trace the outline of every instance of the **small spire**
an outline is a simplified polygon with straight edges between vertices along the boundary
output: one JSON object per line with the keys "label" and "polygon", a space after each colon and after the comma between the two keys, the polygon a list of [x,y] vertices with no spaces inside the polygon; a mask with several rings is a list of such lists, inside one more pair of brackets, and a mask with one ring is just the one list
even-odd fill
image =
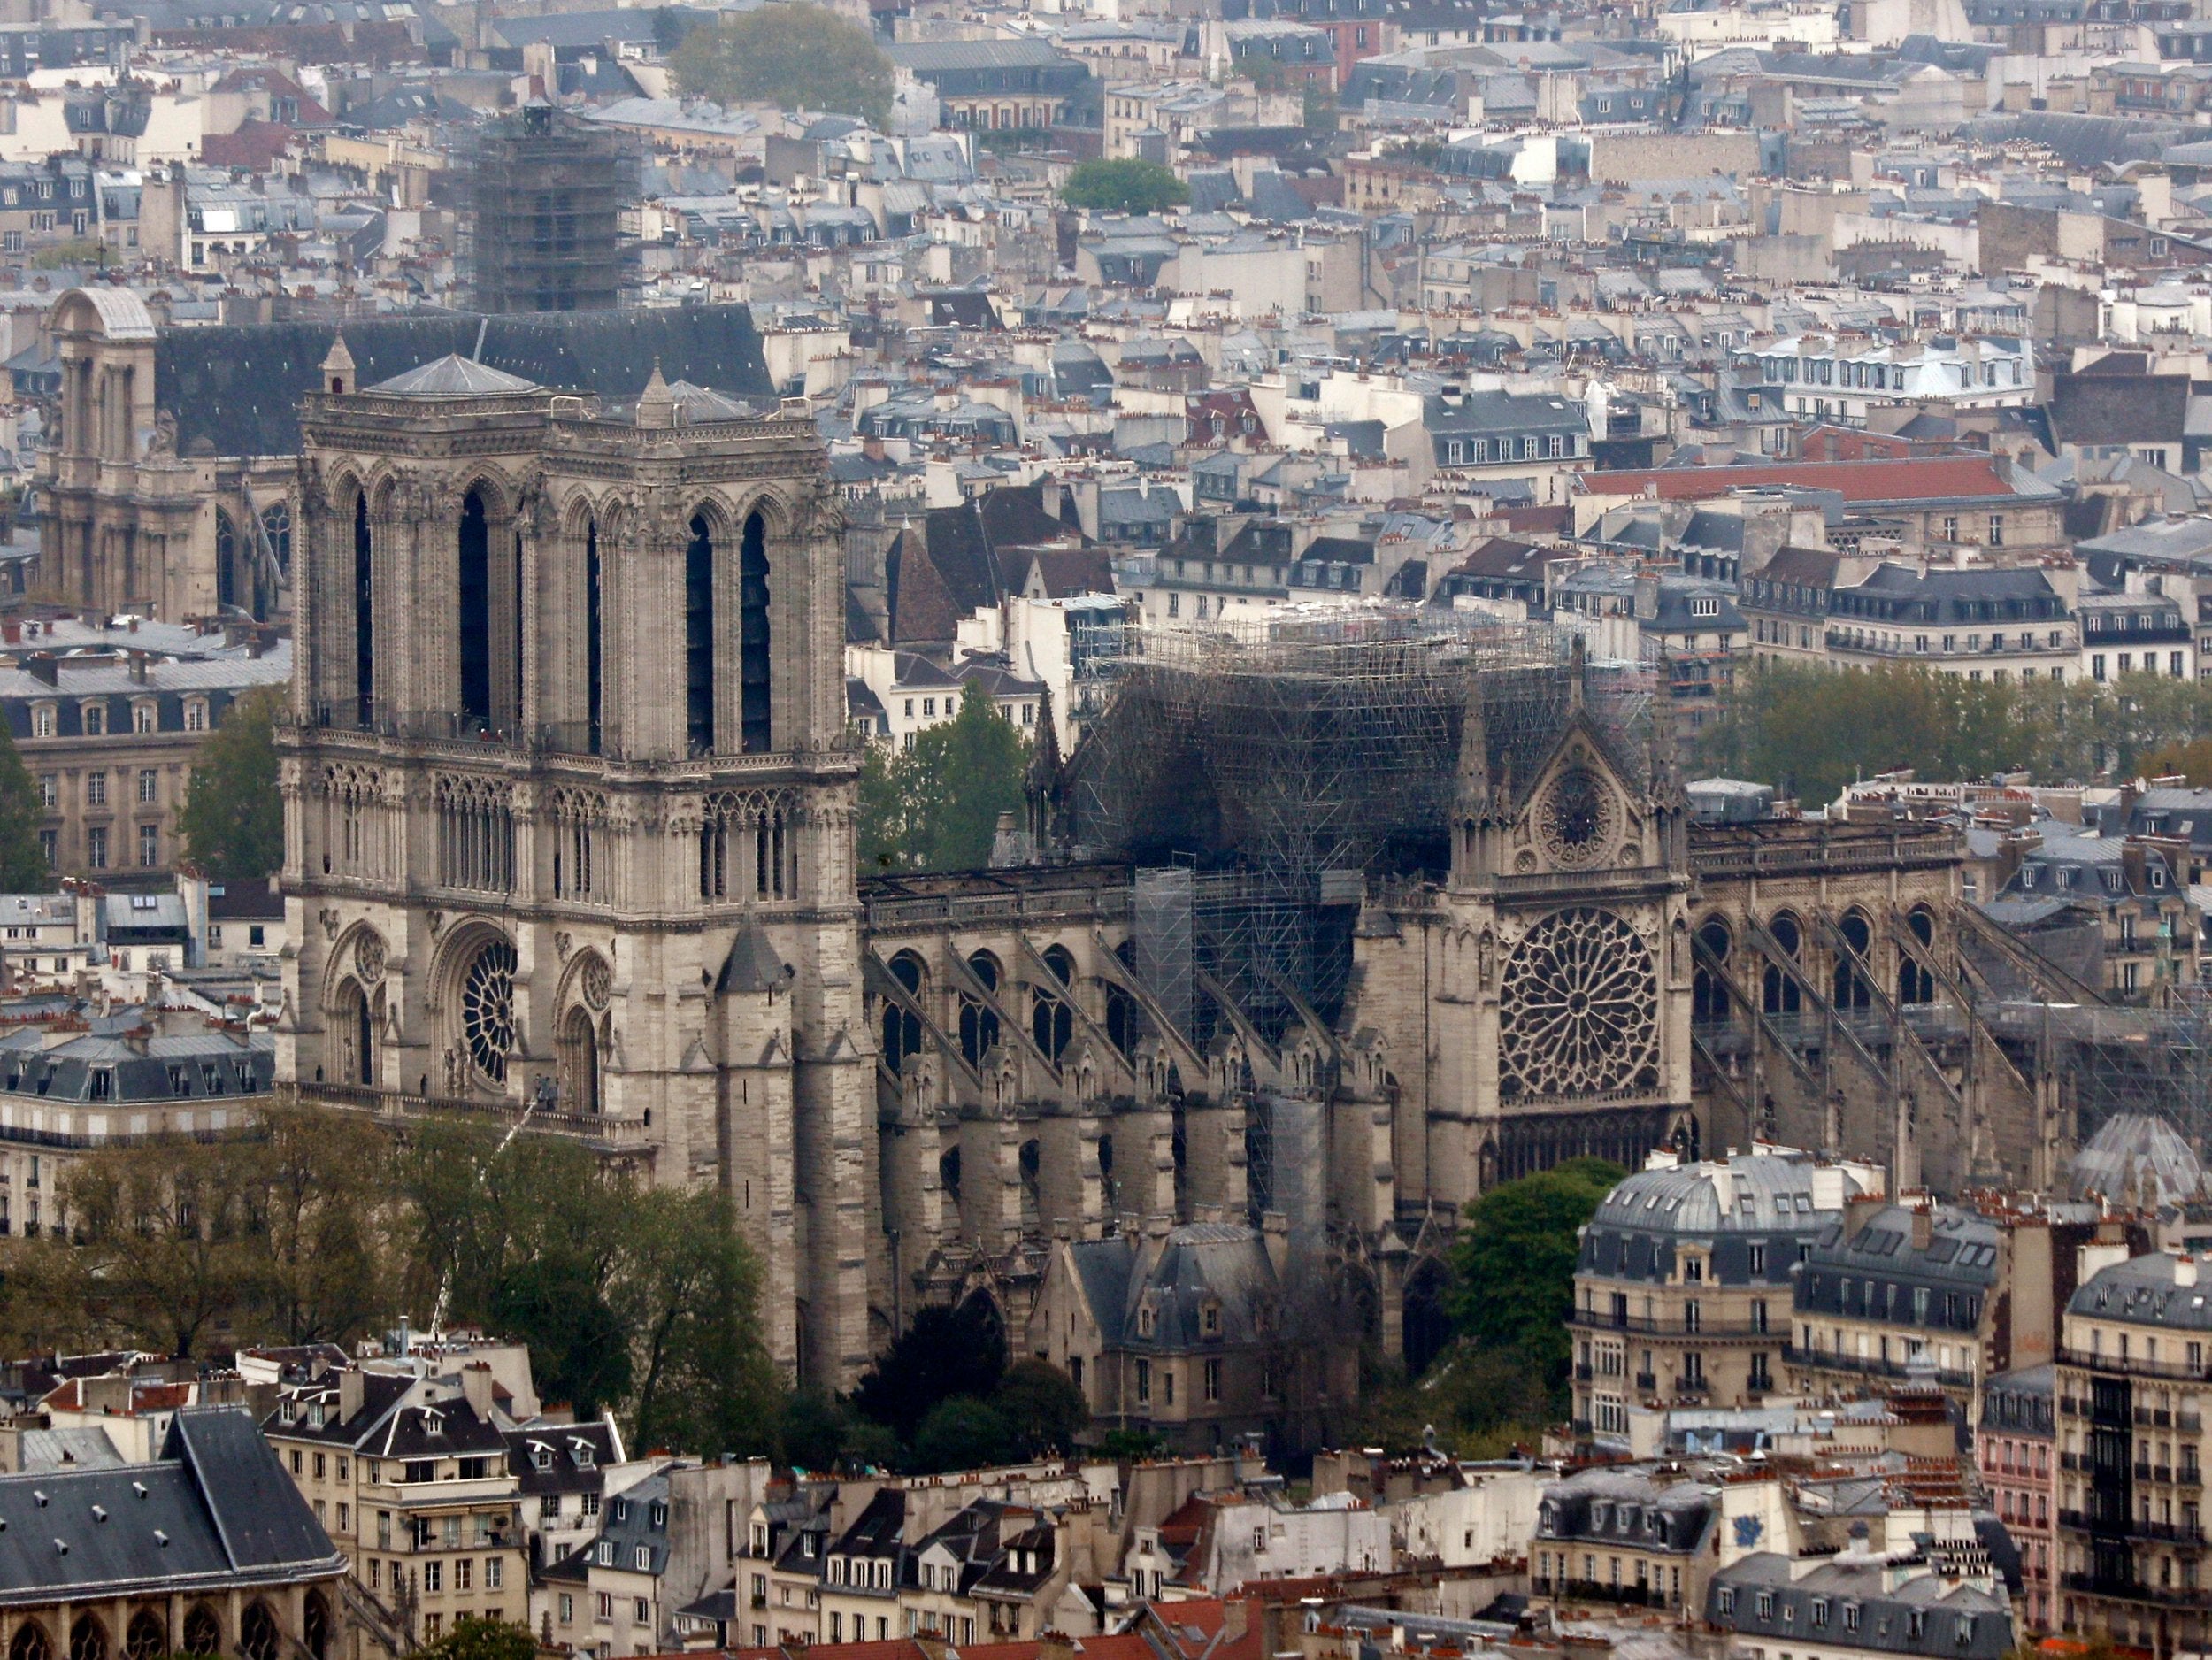
{"label": "small spire", "polygon": [[657,356],[654,360],[651,373],[640,396],[637,406],[636,423],[641,427],[672,427],[676,425],[677,408],[672,394],[663,376],[660,358]]}
{"label": "small spire", "polygon": [[320,366],[324,389],[331,394],[346,394],[356,388],[356,365],[341,332],[334,335],[332,345]]}

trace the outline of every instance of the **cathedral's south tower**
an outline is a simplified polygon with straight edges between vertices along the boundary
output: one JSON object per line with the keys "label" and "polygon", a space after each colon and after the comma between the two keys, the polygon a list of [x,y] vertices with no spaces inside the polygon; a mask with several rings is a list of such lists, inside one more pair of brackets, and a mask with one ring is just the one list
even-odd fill
{"label": "cathedral's south tower", "polygon": [[721,1185],[762,1259],[768,1343],[787,1367],[833,1387],[850,1382],[871,1350],[870,1308],[886,1291],[875,1193],[874,1052],[862,1018],[852,842],[858,751],[845,736],[841,539],[820,442],[808,420],[759,417],[719,395],[654,377],[634,403],[600,405],[452,357],[360,389],[341,341],[303,415],[298,670],[284,757],[291,936],[284,1062],[307,1097],[406,1117],[449,1114],[573,1134],[662,1185]]}

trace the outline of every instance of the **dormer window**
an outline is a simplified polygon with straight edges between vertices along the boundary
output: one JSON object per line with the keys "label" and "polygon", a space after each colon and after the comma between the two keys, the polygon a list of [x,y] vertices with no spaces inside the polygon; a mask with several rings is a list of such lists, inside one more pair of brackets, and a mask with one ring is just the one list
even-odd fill
{"label": "dormer window", "polygon": [[287,1424],[294,1423],[296,1419],[297,1412],[297,1403],[293,1397],[287,1396],[280,1403],[279,1418],[280,1422]]}
{"label": "dormer window", "polygon": [[626,1499],[618,1498],[613,1501],[611,1509],[612,1520],[617,1524],[625,1523],[627,1518],[629,1506]]}
{"label": "dormer window", "polygon": [[667,1507],[664,1502],[655,1501],[650,1506],[650,1525],[657,1529],[664,1527],[667,1520]]}
{"label": "dormer window", "polygon": [[1221,1333],[1221,1310],[1218,1302],[1209,1300],[1201,1308],[1201,1333],[1207,1338],[1218,1337]]}
{"label": "dormer window", "polygon": [[571,1442],[572,1460],[578,1468],[592,1468],[595,1463],[595,1451],[591,1442],[579,1440]]}
{"label": "dormer window", "polygon": [[614,1565],[616,1555],[616,1547],[613,1541],[603,1540],[599,1543],[597,1549],[597,1559],[599,1565],[611,1567]]}
{"label": "dormer window", "polygon": [[433,1410],[426,1410],[423,1415],[422,1422],[424,1432],[428,1436],[442,1436],[443,1432],[443,1422],[442,1414]]}
{"label": "dormer window", "polygon": [[641,1545],[634,1549],[634,1564],[636,1571],[641,1572],[650,1572],[651,1554],[649,1547]]}
{"label": "dormer window", "polygon": [[542,1443],[532,1443],[532,1459],[534,1468],[539,1471],[549,1471],[552,1465],[553,1456],[551,1449]]}
{"label": "dormer window", "polygon": [[1148,1339],[1154,1336],[1156,1329],[1156,1311],[1151,1303],[1148,1302],[1141,1305],[1138,1313],[1138,1331],[1140,1337]]}

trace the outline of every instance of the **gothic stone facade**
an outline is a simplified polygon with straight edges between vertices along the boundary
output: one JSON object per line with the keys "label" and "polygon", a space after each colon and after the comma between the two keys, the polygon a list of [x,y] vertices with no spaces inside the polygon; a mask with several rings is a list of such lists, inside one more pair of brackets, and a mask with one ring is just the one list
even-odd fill
{"label": "gothic stone facade", "polygon": [[176,420],[157,403],[157,327],[142,303],[127,288],[99,287],[70,290],[56,305],[50,319],[63,380],[57,432],[38,459],[42,504],[34,593],[40,597],[113,614],[130,612],[180,622],[228,609],[270,619],[288,603],[292,463],[289,457],[178,454]]}
{"label": "gothic stone facade", "polygon": [[340,352],[303,416],[301,642],[285,768],[293,939],[283,1072],[312,1097],[394,1116],[462,1110],[580,1138],[668,1184],[720,1183],[733,1198],[764,1262],[772,1350],[802,1373],[844,1382],[924,1303],[985,1295],[1032,1351],[1051,1348],[1032,1321],[1055,1237],[1280,1218],[1292,1286],[1328,1285],[1334,1313],[1418,1361],[1441,1339],[1442,1258],[1461,1208],[1494,1183],[1586,1153],[1634,1165],[1655,1146],[1691,1154],[1773,1134],[1957,1187],[1982,1173],[2027,1180],[2044,1164],[2052,1121],[1972,1018],[1957,941],[1962,846],[1950,831],[1836,824],[1693,828],[1663,744],[1633,748],[1572,698],[1550,738],[1500,762],[1478,700],[1463,718],[1444,877],[1367,883],[1341,1013],[1263,1030],[1226,995],[1205,1040],[1182,1028],[1130,965],[1135,887],[1126,865],[1071,865],[858,882],[841,670],[843,566],[820,445],[805,422],[750,419],[713,395],[651,386],[637,405],[601,408],[454,358],[358,393]]}
{"label": "gothic stone facade", "polygon": [[283,760],[291,938],[283,1070],[311,1097],[389,1114],[466,1108],[579,1135],[665,1183],[719,1184],[731,1194],[764,1265],[771,1350],[789,1369],[848,1380],[885,1334],[868,1316],[891,1306],[877,1201],[872,1049],[862,1020],[852,834],[858,756],[843,734],[841,542],[819,443],[806,420],[755,419],[724,398],[651,382],[635,404],[606,410],[454,357],[358,392],[341,342],[305,410],[298,485],[305,545],[294,707]]}

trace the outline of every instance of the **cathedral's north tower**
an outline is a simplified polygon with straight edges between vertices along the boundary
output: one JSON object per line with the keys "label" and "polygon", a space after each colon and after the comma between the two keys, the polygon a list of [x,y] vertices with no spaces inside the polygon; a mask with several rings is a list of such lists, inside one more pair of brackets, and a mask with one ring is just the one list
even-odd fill
{"label": "cathedral's north tower", "polygon": [[811,422],[754,415],[719,395],[653,377],[635,403],[602,406],[452,357],[360,390],[341,342],[303,416],[297,671],[284,761],[293,956],[287,967],[288,1072],[309,1095],[396,1115],[465,1113],[574,1134],[663,1185],[718,1184],[728,1192],[762,1260],[769,1345],[787,1367],[834,1387],[849,1382],[871,1351],[870,1309],[887,1291],[875,1194],[874,1057],[861,1011],[852,824],[858,757],[843,720],[841,538]]}

